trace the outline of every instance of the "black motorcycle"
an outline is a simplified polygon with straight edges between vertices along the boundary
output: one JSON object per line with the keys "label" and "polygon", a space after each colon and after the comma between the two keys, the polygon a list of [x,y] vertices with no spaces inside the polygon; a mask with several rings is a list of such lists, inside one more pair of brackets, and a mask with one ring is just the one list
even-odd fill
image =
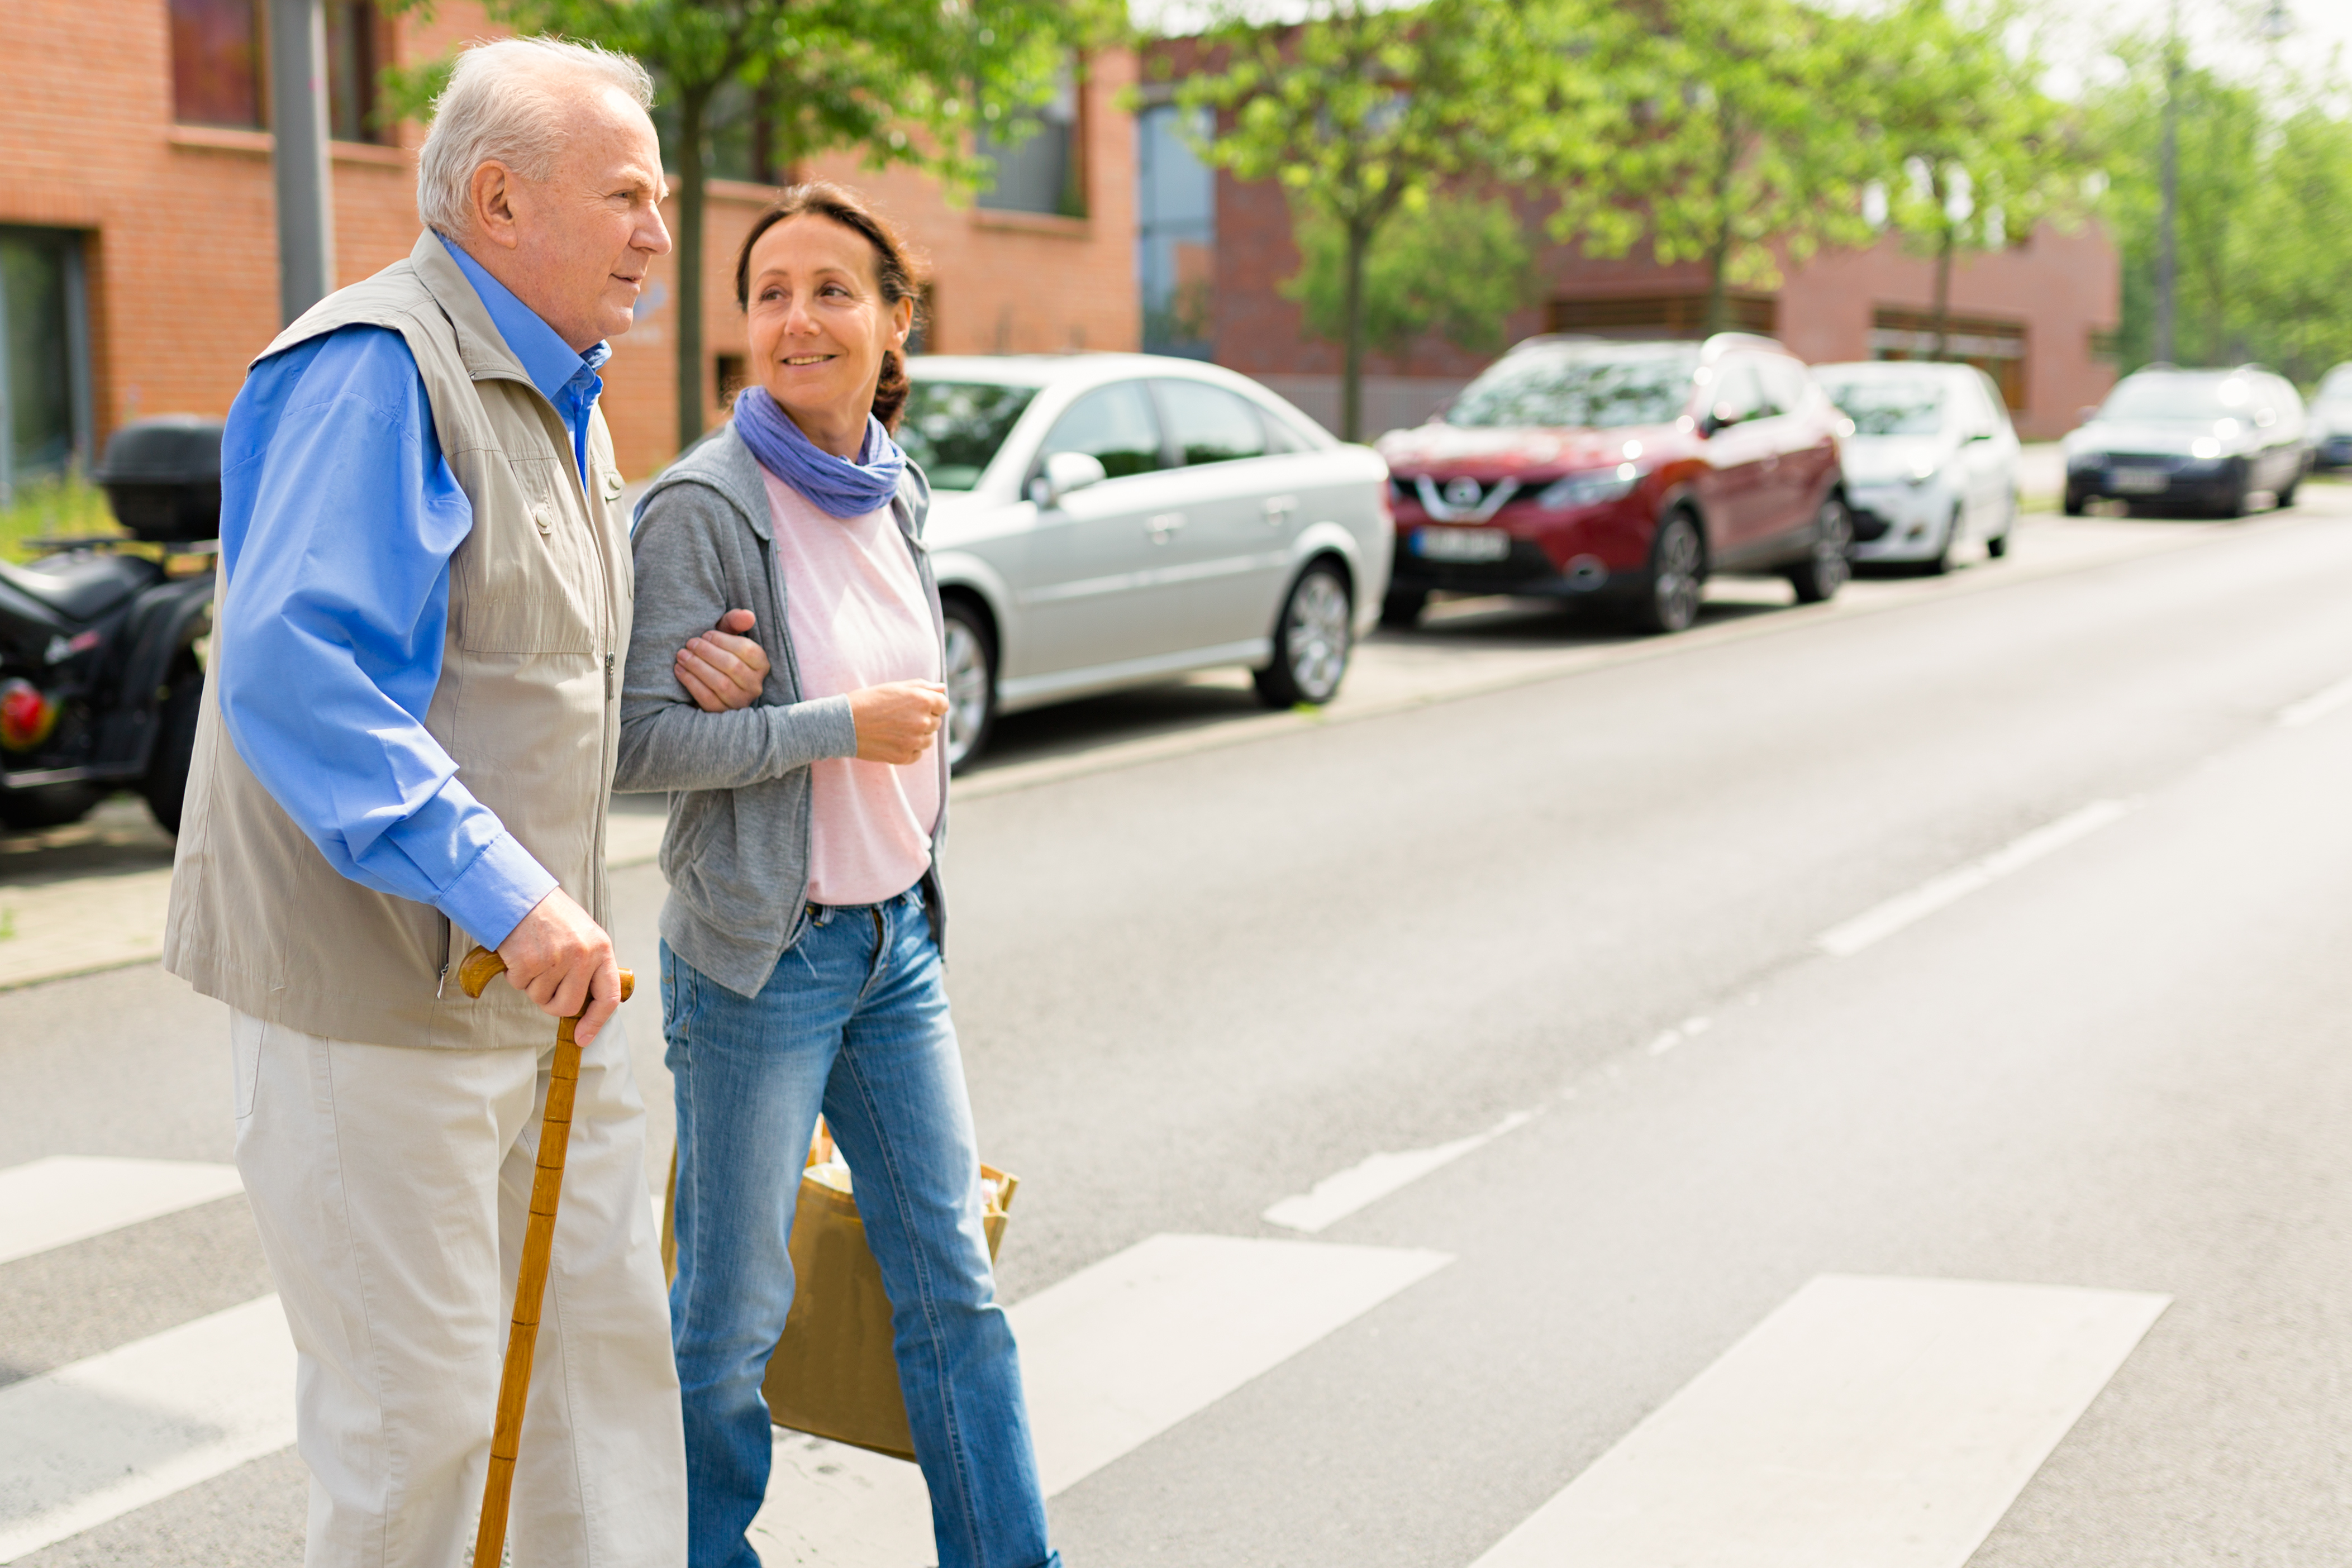
{"label": "black motorcycle", "polygon": [[20,830],[74,822],[115,789],[136,789],[167,831],[178,831],[202,698],[217,552],[221,424],[173,415],[125,425],[110,438],[95,477],[127,535],[35,540],[41,557],[22,567],[0,559],[0,826]]}

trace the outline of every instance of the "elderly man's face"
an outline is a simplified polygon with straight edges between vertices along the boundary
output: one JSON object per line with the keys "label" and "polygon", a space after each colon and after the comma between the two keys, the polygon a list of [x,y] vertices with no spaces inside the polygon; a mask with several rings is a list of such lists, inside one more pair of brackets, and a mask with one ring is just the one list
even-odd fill
{"label": "elderly man's face", "polygon": [[626,331],[651,262],[672,248],[657,204],[666,193],[656,137],[646,112],[617,89],[600,89],[581,100],[556,168],[545,182],[523,179],[496,162],[477,170],[473,185],[475,228],[467,248],[577,351]]}

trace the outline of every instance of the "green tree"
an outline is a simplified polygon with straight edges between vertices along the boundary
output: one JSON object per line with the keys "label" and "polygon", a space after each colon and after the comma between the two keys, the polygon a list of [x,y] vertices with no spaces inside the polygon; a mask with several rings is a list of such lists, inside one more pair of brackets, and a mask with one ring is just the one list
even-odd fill
{"label": "green tree", "polygon": [[2352,231],[2344,219],[2352,210],[2352,122],[2313,102],[2294,110],[2279,128],[2254,193],[2234,232],[2242,250],[2240,303],[2246,336],[2260,357],[2307,386],[2335,364],[2352,360]]}
{"label": "green tree", "polygon": [[[1361,380],[1370,318],[1367,272],[1377,243],[1401,215],[1426,214],[1433,196],[1450,189],[1530,181],[1568,146],[1598,146],[1608,126],[1591,78],[1576,68],[1570,48],[1584,8],[1571,0],[1429,0],[1400,6],[1376,0],[1323,0],[1303,24],[1265,24],[1234,13],[1204,37],[1205,67],[1178,86],[1180,103],[1219,111],[1219,128],[1203,155],[1244,179],[1280,183],[1308,249],[1333,257],[1328,278],[1306,284],[1309,298],[1329,301],[1318,317],[1342,345],[1342,434],[1361,437]],[[1612,7],[1595,5],[1595,26],[1607,26]]]}
{"label": "green tree", "polygon": [[[715,104],[736,85],[757,91],[776,139],[771,155],[782,163],[836,148],[855,148],[871,166],[912,163],[940,178],[956,195],[968,194],[990,170],[973,144],[983,132],[1002,143],[1019,140],[1075,51],[1107,37],[1116,14],[1109,0],[482,0],[490,18],[520,33],[555,35],[592,42],[634,56],[655,74],[674,133],[666,152],[677,173],[676,293],[677,434],[681,449],[704,434],[710,389],[702,338],[705,207]],[[396,8],[425,10],[433,0],[393,0]]]}
{"label": "green tree", "polygon": [[1871,25],[1867,89],[1878,105],[1878,179],[1886,196],[1886,217],[1895,229],[1935,261],[1933,305],[1937,357],[1945,357],[1949,333],[1951,277],[1956,258],[1964,250],[1997,250],[2029,235],[2043,220],[2078,212],[2092,165],[2068,109],[2040,89],[2042,63],[2032,50],[2014,44],[2019,12],[2004,3],[1963,20],[1938,0],[1909,0]]}
{"label": "green tree", "polygon": [[[2175,356],[2186,363],[2217,363],[2246,358],[2263,333],[2244,310],[2252,301],[2239,295],[2239,273],[2247,253],[2245,220],[2257,206],[2264,175],[2265,113],[2260,92],[2210,68],[2189,65],[2178,75],[2179,112]],[[2119,348],[2126,365],[2145,362],[2152,350],[2162,131],[2166,88],[2162,41],[2128,39],[2115,50],[2126,74],[2089,100],[2089,120],[2110,181],[2098,210],[2112,228],[2123,255],[2123,317]]]}
{"label": "green tree", "polygon": [[1633,113],[1608,159],[1607,179],[1565,183],[1554,228],[1596,256],[1617,253],[1643,238],[1659,264],[1700,261],[1707,276],[1706,330],[1730,327],[1729,290],[1734,285],[1775,283],[1782,264],[1800,262],[1825,245],[1864,243],[1871,235],[1861,204],[1883,110],[1871,89],[1870,51],[1883,41],[1880,29],[1864,19],[1787,0],[1650,0],[1636,8],[1649,22],[1641,31],[1593,34],[1580,57],[1586,69],[1608,78]]}
{"label": "green tree", "polygon": [[[1362,258],[1361,329],[1367,350],[1397,352],[1431,329],[1470,352],[1490,352],[1502,347],[1504,319],[1532,298],[1536,283],[1532,256],[1519,216],[1507,201],[1437,195],[1379,230]],[[1338,223],[1312,211],[1299,214],[1293,225],[1303,264],[1298,274],[1280,286],[1282,294],[1302,305],[1308,332],[1329,342],[1344,342],[1348,325],[1346,287],[1349,258],[1347,234]]]}

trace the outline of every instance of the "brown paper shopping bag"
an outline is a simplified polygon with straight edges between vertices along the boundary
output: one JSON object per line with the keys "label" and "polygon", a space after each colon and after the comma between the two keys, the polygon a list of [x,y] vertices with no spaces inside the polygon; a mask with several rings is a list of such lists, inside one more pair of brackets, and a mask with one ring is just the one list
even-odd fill
{"label": "brown paper shopping bag", "polygon": [[[789,1247],[796,1284],[787,1323],[766,1369],[762,1390],[775,1424],[909,1460],[914,1458],[904,1399],[892,1351],[891,1308],[877,1264],[867,1244],[845,1167],[836,1157],[829,1135],[821,1120],[800,1186]],[[985,1237],[992,1259],[999,1249],[1016,1179],[983,1164]],[[675,1275],[674,1214],[677,1161],[674,1152],[664,1210],[662,1249],[666,1270]]]}

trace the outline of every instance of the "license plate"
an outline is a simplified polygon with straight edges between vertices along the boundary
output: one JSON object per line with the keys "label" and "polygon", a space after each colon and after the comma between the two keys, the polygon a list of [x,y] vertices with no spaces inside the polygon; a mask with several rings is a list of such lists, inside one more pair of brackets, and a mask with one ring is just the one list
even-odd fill
{"label": "license plate", "polygon": [[1504,559],[1510,552],[1510,536],[1499,529],[1444,528],[1419,529],[1415,535],[1415,553],[1425,559],[1459,562],[1486,562]]}
{"label": "license plate", "polygon": [[2149,494],[2162,491],[2168,487],[2170,475],[2161,468],[2136,467],[2117,467],[2112,471],[2110,481],[2112,487],[2118,492],[2132,494]]}

